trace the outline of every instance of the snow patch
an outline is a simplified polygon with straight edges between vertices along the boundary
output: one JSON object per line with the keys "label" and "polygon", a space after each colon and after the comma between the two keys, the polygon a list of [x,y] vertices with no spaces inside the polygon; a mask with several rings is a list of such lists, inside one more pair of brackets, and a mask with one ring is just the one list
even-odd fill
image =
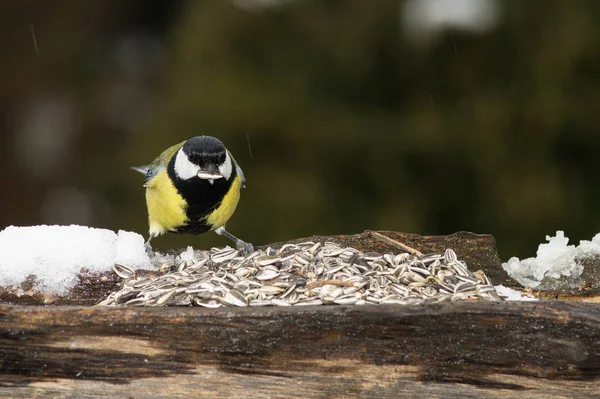
{"label": "snow patch", "polygon": [[600,255],[600,233],[594,236],[591,241],[582,240],[578,246],[568,245],[569,238],[565,236],[563,231],[557,231],[555,236],[546,236],[547,243],[540,244],[535,257],[522,260],[516,257],[511,258],[501,266],[509,275],[523,285],[538,289],[574,289],[582,283],[580,277],[584,268],[581,260]]}
{"label": "snow patch", "polygon": [[38,289],[56,293],[60,295],[66,294],[76,283],[76,277],[82,268],[95,272],[110,271],[115,263],[126,265],[135,269],[150,266],[150,260],[144,249],[144,238],[139,234],[121,230],[116,233],[111,230],[74,225],[66,226],[52,226],[43,225],[23,227],[10,226],[0,232],[0,286],[17,286],[23,282],[31,275],[36,275],[38,283]]}

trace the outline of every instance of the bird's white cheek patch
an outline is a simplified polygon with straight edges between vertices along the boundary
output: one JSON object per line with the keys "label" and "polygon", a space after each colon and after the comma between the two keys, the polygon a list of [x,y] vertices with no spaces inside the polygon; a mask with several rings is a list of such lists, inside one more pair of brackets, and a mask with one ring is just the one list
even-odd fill
{"label": "bird's white cheek patch", "polygon": [[197,176],[200,169],[198,166],[190,162],[186,154],[180,148],[176,156],[174,168],[176,175],[183,180],[187,180]]}
{"label": "bird's white cheek patch", "polygon": [[219,166],[219,171],[223,177],[227,180],[231,177],[232,169],[232,161],[229,155],[229,151],[226,151],[226,158],[223,164]]}

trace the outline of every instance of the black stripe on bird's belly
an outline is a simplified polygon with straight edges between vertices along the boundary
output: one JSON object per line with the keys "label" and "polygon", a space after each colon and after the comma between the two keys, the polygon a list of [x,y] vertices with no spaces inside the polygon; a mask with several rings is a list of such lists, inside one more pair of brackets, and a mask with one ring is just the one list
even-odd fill
{"label": "black stripe on bird's belly", "polygon": [[167,172],[179,193],[185,200],[187,204],[186,213],[188,220],[187,224],[178,228],[175,233],[200,234],[221,226],[209,226],[206,222],[206,218],[221,204],[222,200],[229,190],[236,175],[236,171],[234,167],[230,179],[223,178],[214,180],[212,184],[207,180],[196,177],[186,180],[179,179],[174,170],[174,162],[175,156],[168,164]]}

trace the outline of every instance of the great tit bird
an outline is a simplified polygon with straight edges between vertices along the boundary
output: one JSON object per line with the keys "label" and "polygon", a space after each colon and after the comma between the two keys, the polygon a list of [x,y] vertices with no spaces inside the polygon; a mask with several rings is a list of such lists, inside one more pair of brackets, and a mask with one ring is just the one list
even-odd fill
{"label": "great tit bird", "polygon": [[198,234],[213,230],[218,234],[234,241],[237,248],[252,252],[254,246],[239,239],[226,231],[225,224],[233,214],[239,201],[241,188],[245,186],[246,180],[242,170],[224,144],[216,138],[208,136],[197,136],[170,147],[148,166],[132,168],[145,174],[145,183],[149,225],[149,237],[145,247],[150,251],[150,240],[166,232]]}

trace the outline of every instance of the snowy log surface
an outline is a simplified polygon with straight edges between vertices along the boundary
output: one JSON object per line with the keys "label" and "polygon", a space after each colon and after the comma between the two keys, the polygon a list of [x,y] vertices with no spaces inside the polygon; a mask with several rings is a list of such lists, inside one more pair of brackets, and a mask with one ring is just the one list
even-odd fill
{"label": "snowy log surface", "polygon": [[[8,306],[0,304],[0,397],[166,398],[209,397],[218,398],[243,397],[261,398],[306,397],[450,398],[481,397],[521,398],[525,395],[538,398],[563,397],[595,397],[600,388],[600,306],[588,303],[544,302],[465,302],[418,306],[385,305],[206,309],[202,308],[136,308]],[[474,270],[483,269],[494,284],[517,286],[503,271],[492,236],[458,233],[448,236],[427,237],[391,232],[379,232],[425,253],[451,248]],[[100,275],[81,274],[78,286],[66,297],[50,299],[55,304],[91,305],[103,299],[121,281],[111,272]],[[359,235],[312,237],[301,240],[333,241],[365,251],[400,252],[397,248],[366,232]],[[8,298],[24,304],[39,304],[50,298],[25,296]]]}
{"label": "snowy log surface", "polygon": [[[444,253],[445,249],[450,248],[455,251],[459,259],[465,261],[470,270],[474,271],[482,269],[495,286],[499,284],[510,287],[519,287],[518,283],[507,275],[498,256],[494,237],[490,235],[479,235],[467,232],[458,232],[452,235],[440,236],[425,236],[387,231],[379,231],[380,234],[409,246],[423,253]],[[67,295],[59,296],[52,294],[43,294],[31,289],[24,283],[24,287],[10,288],[0,286],[0,304],[25,305],[77,305],[90,306],[100,302],[111,292],[119,289],[120,278],[111,271],[100,273],[80,273],[77,278],[79,282]],[[328,236],[316,236],[288,241],[289,243],[310,241],[319,242],[332,241],[344,246],[353,247],[363,252],[400,253],[404,251],[384,240],[378,235],[374,235],[367,231],[361,234]],[[269,244],[276,248],[286,243]]]}
{"label": "snowy log surface", "polygon": [[375,398],[421,397],[434,398],[496,397],[503,398],[597,397],[600,387],[600,309],[594,304],[559,302],[462,302],[419,306],[378,305],[295,308],[254,308],[232,309],[176,308],[34,307],[0,306],[0,396],[18,398],[46,397],[117,398],[179,398],[200,397],[223,398],[331,398],[352,397]]}

